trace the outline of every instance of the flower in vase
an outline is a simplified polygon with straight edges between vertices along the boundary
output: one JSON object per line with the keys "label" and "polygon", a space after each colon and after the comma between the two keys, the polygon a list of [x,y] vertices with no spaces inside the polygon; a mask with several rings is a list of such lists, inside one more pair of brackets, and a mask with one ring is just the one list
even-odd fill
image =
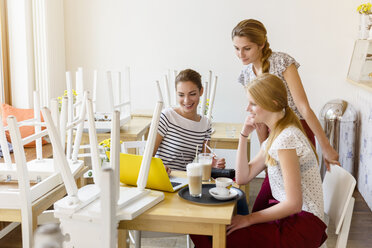
{"label": "flower in vase", "polygon": [[366,4],[362,4],[357,7],[357,11],[361,14],[367,14],[367,15],[372,13],[371,8],[372,8],[372,4],[370,3],[364,3]]}
{"label": "flower in vase", "polygon": [[[62,98],[68,95],[67,90],[65,90],[63,95],[59,97],[57,97],[59,109],[59,111],[61,111],[62,103]],[[73,89],[72,88],[73,99],[73,103],[75,103],[76,102],[77,92]]]}
{"label": "flower in vase", "polygon": [[[209,107],[209,103],[210,101],[207,97],[205,105],[204,115],[207,115]],[[202,103],[200,100],[199,104],[200,102],[199,108],[202,108],[201,103]]]}
{"label": "flower in vase", "polygon": [[[99,145],[101,148],[101,152],[102,150],[101,154],[103,154],[102,158],[102,162],[109,162],[108,152],[110,151],[111,142],[111,138],[107,138],[109,139],[106,139],[100,142]],[[122,142],[123,141],[120,141],[120,145]]]}

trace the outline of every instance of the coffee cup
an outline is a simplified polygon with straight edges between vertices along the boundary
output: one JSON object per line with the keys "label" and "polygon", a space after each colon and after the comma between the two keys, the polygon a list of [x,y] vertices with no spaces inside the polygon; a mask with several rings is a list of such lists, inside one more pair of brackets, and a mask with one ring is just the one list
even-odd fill
{"label": "coffee cup", "polygon": [[228,196],[230,193],[230,188],[232,187],[233,181],[232,179],[224,177],[220,177],[215,179],[216,184],[216,188],[218,195],[223,196]]}
{"label": "coffee cup", "polygon": [[198,162],[201,164],[202,168],[202,180],[205,181],[210,181],[211,175],[212,163],[213,159],[213,155],[210,153],[200,153],[198,156]]}
{"label": "coffee cup", "polygon": [[198,163],[191,163],[186,166],[188,182],[189,186],[189,190],[190,196],[195,197],[199,197],[199,199],[202,195],[202,169],[200,164]]}

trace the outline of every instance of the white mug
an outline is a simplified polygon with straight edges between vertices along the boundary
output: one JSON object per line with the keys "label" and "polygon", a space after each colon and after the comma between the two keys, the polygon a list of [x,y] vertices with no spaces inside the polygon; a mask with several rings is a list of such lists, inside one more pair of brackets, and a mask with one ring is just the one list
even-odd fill
{"label": "white mug", "polygon": [[224,196],[228,196],[230,193],[230,189],[233,183],[233,180],[229,178],[225,177],[220,177],[215,179],[216,185],[216,187],[218,195]]}

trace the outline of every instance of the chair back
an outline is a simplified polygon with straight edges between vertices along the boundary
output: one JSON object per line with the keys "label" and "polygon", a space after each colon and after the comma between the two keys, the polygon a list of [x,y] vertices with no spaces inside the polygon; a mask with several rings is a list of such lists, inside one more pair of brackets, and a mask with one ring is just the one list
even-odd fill
{"label": "chair back", "polygon": [[354,203],[354,199],[352,196],[355,188],[356,182],[355,178],[347,171],[341,167],[336,165],[331,165],[331,170],[326,172],[323,182],[324,207],[324,211],[328,216],[331,222],[335,223],[335,234],[339,235],[338,239],[342,238],[345,242],[343,247],[346,247],[347,238],[351,220],[352,211]]}
{"label": "chair back", "polygon": [[212,71],[209,71],[208,74],[207,79],[205,82],[204,87],[204,91],[200,108],[200,115],[204,115],[210,119],[212,118],[212,113],[215,99],[217,84],[218,77],[213,75]]}
{"label": "chair back", "polygon": [[[76,118],[68,118],[71,114],[72,109],[69,110],[68,106],[66,106],[68,100],[65,96],[62,100],[60,128],[62,151],[64,151],[66,133],[67,131],[67,140],[66,155],[67,159],[73,162],[77,162],[79,158],[87,157],[91,157],[93,171],[99,173],[100,163],[98,148],[97,135],[95,124],[93,109],[93,105],[92,100],[90,100],[88,96],[88,92],[85,91],[83,95],[83,99],[80,110],[80,115]],[[89,137],[89,145],[81,145],[85,122],[87,118],[87,122]],[[95,183],[99,184],[100,179],[98,175],[94,177]],[[79,153],[80,149],[89,149],[89,152]],[[76,129],[74,142],[72,142],[73,130]],[[67,121],[72,119],[74,120],[71,122]]]}
{"label": "chair back", "polygon": [[121,144],[121,152],[124,153],[128,154],[129,152],[128,148],[129,149],[135,149],[135,154],[138,155],[143,155],[146,143],[146,141],[126,141]]}
{"label": "chair back", "polygon": [[[12,163],[6,137],[5,132],[8,128],[3,126],[3,122],[2,115],[0,115],[0,144],[4,159],[5,164],[11,167]],[[27,125],[27,123],[33,122],[37,122],[41,123],[40,106],[40,98],[38,90],[33,92],[34,110],[34,118],[32,119],[22,121],[18,122],[20,126],[21,125]],[[42,139],[41,137],[36,139],[36,151],[37,159],[40,160],[42,159]],[[39,125],[35,125],[35,131],[36,133],[41,131],[41,126]]]}
{"label": "chair back", "polygon": [[130,116],[131,106],[131,97],[130,90],[131,92],[130,75],[130,71],[128,66],[123,73],[120,71],[106,71],[108,93],[107,98],[110,104],[110,108],[108,112],[112,113],[115,110],[120,110],[121,119],[123,115]]}

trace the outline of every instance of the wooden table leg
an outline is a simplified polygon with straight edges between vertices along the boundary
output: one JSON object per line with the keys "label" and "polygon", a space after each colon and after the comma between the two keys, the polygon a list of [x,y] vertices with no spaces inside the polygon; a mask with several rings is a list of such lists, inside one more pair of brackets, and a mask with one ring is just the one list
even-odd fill
{"label": "wooden table leg", "polygon": [[216,224],[214,225],[213,226],[213,248],[225,248],[226,246],[226,225],[222,225]]}
{"label": "wooden table leg", "polygon": [[32,212],[32,231],[35,232],[37,228],[37,214],[33,214]]}
{"label": "wooden table leg", "polygon": [[128,248],[129,246],[128,242],[127,241],[128,237],[129,239],[128,230],[118,229],[118,246],[116,247],[121,248]]}

